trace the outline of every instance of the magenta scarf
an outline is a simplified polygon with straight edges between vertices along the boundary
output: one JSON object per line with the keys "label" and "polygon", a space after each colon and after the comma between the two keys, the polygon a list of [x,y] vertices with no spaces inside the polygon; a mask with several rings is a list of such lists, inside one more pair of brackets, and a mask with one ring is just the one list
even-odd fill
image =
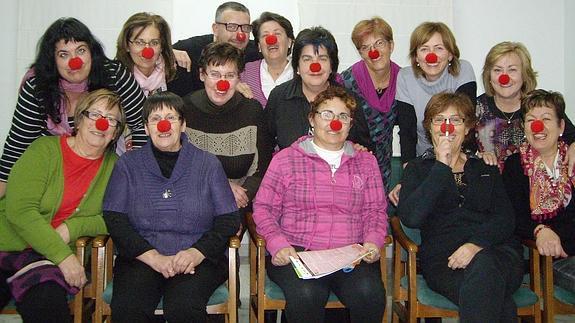
{"label": "magenta scarf", "polygon": [[368,71],[366,64],[362,59],[352,66],[352,74],[356,81],[362,95],[366,100],[370,106],[380,112],[385,113],[389,112],[394,100],[396,91],[397,75],[400,69],[398,65],[392,61],[390,61],[390,79],[385,93],[379,98],[377,94],[371,78]]}

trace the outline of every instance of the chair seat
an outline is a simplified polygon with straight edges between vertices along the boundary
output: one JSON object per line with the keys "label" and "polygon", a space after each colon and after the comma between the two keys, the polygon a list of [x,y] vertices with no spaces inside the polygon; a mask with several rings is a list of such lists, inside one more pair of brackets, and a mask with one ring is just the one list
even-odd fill
{"label": "chair seat", "polygon": [[[264,288],[266,296],[271,299],[278,300],[285,300],[285,297],[283,292],[281,288],[274,282],[270,279],[269,278],[267,274],[266,275],[265,282],[265,286]],[[336,301],[340,301],[334,293],[330,292],[329,299],[328,297],[328,302]]]}
{"label": "chair seat", "polygon": [[554,295],[560,302],[572,305],[575,305],[575,293],[569,291],[563,288],[556,285],[554,287]]}
{"label": "chair seat", "polygon": [[[207,306],[222,304],[228,301],[228,289],[226,284],[222,284],[217,288],[211,296],[208,302]],[[107,304],[111,303],[113,291],[113,281],[107,285],[107,286],[103,294],[103,299]],[[157,309],[163,309],[163,298],[158,305]]]}
{"label": "chair seat", "polygon": [[[448,310],[458,311],[458,307],[447,298],[432,290],[427,284],[422,275],[417,275],[417,298],[420,303],[426,305]],[[513,297],[517,307],[523,307],[532,305],[537,303],[538,299],[537,295],[532,290],[525,286],[522,286],[514,293]],[[401,278],[400,284],[403,288],[407,289],[408,284],[407,275]]]}

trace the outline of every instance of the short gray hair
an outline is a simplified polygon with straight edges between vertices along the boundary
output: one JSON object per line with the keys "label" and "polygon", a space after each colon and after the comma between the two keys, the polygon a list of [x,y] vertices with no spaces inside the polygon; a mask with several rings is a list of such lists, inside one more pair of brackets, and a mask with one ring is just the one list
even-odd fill
{"label": "short gray hair", "polygon": [[222,15],[224,11],[229,10],[241,12],[244,12],[250,15],[249,9],[242,4],[238,2],[230,1],[231,2],[226,2],[222,4],[217,8],[215,16],[215,20],[216,22],[220,21]]}

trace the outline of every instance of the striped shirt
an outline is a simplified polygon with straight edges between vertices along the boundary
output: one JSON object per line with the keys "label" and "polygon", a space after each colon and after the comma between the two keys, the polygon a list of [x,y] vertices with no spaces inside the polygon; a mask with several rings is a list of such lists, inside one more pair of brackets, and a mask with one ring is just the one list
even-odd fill
{"label": "striped shirt", "polygon": [[[36,94],[36,77],[33,76],[23,82],[19,95],[11,126],[0,161],[0,181],[6,182],[11,169],[30,144],[39,137],[52,135],[47,128],[45,110]],[[125,112],[128,126],[133,134],[133,147],[140,147],[146,143],[146,136],[143,128],[142,117],[142,109],[145,98],[139,85],[131,73],[117,61],[109,61],[104,64],[108,76],[106,87],[120,96],[122,106]],[[73,129],[73,120],[68,120],[69,124]]]}

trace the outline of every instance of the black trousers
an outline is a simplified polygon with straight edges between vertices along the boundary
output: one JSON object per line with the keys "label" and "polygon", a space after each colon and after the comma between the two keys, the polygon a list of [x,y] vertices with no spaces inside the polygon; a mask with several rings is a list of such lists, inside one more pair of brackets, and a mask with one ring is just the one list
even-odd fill
{"label": "black trousers", "polygon": [[429,287],[446,297],[459,306],[460,323],[477,322],[517,322],[517,308],[512,297],[513,293],[520,287],[524,272],[522,259],[517,249],[509,245],[499,245],[484,249],[477,253],[468,266],[464,269],[453,270],[449,268],[447,259],[440,259],[430,264],[422,265],[423,274]]}
{"label": "black trousers", "polygon": [[213,292],[228,279],[228,259],[224,257],[219,261],[215,262],[205,259],[195,270],[195,274],[180,274],[167,279],[147,265],[136,259],[126,259],[118,256],[114,269],[114,287],[111,307],[112,311],[112,318],[114,322],[157,322],[154,312],[162,296],[164,317],[169,323],[184,322],[206,322],[207,318],[206,307],[208,301]]}
{"label": "black trousers", "polygon": [[21,316],[24,323],[61,323],[72,322],[67,299],[67,293],[65,289],[56,283],[52,282],[45,282],[37,285],[28,290],[25,294],[21,302],[16,303],[17,311]]}
{"label": "black trousers", "polygon": [[325,307],[331,290],[349,310],[351,321],[359,323],[381,322],[384,314],[386,300],[384,287],[381,278],[379,261],[370,265],[362,261],[350,274],[340,271],[318,279],[303,280],[298,277],[291,265],[281,266],[274,266],[271,262],[271,258],[269,255],[266,259],[267,274],[283,290],[286,300],[286,307],[285,311],[288,322],[293,323],[305,322],[314,323],[323,323],[325,316]]}

